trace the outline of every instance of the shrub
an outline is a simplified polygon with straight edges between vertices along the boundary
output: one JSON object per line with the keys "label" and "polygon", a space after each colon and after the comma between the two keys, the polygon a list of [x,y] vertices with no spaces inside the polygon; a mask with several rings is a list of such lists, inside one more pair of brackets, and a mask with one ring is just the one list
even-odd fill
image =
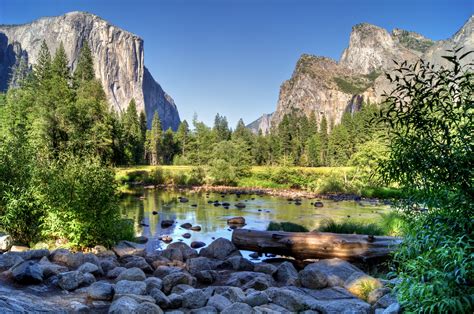
{"label": "shrub", "polygon": [[324,232],[329,232],[341,234],[352,234],[375,235],[384,235],[385,233],[381,227],[376,224],[365,224],[357,222],[351,221],[336,222],[331,219],[327,219],[322,221],[317,231]]}
{"label": "shrub", "polygon": [[267,227],[267,231],[276,231],[297,232],[308,232],[309,230],[303,226],[290,222],[282,222],[280,223],[271,221]]}
{"label": "shrub", "polygon": [[228,162],[222,159],[216,159],[211,162],[209,169],[209,173],[212,179],[212,184],[217,185],[236,185],[238,177],[237,173],[237,169]]}
{"label": "shrub", "polygon": [[385,234],[391,236],[403,236],[404,232],[404,230],[406,227],[406,223],[404,217],[399,212],[395,211],[391,211],[388,213],[383,213],[381,214],[382,220],[380,224],[381,228],[383,229]]}
{"label": "shrub", "polygon": [[146,182],[151,184],[158,185],[164,184],[165,180],[163,171],[161,167],[156,167],[148,173],[147,177]]}
{"label": "shrub", "polygon": [[193,167],[190,172],[186,182],[188,186],[198,186],[203,184],[205,180],[206,174],[206,173],[203,167]]}

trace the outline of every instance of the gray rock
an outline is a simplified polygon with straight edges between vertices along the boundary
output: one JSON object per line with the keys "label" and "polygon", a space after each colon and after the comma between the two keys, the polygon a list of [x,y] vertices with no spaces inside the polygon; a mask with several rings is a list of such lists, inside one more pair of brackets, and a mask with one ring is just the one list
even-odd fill
{"label": "gray rock", "polygon": [[160,290],[155,288],[156,289],[152,289],[149,293],[149,295],[155,299],[155,303],[159,305],[161,308],[165,309],[170,308],[170,303],[171,303],[168,297]]}
{"label": "gray rock", "polygon": [[224,260],[229,257],[237,255],[241,255],[240,251],[238,250],[232,242],[224,238],[218,238],[206,247],[201,250],[199,255],[205,257],[215,259]]}
{"label": "gray rock", "polygon": [[303,295],[291,290],[283,288],[271,288],[266,291],[267,295],[271,298],[272,302],[283,307],[292,312],[298,312],[310,309],[312,307],[308,304],[307,299]]}
{"label": "gray rock", "polygon": [[307,288],[314,289],[320,289],[325,288],[328,284],[328,279],[326,275],[317,269],[317,267],[313,267],[311,266],[315,264],[310,264],[305,267],[299,274],[299,280],[302,286]]}
{"label": "gray rock", "polygon": [[271,264],[262,262],[263,263],[258,263],[254,265],[254,270],[255,272],[259,272],[271,275],[272,276],[276,273],[277,269],[277,267]]}
{"label": "gray rock", "polygon": [[168,297],[170,302],[169,304],[169,308],[173,309],[180,308],[182,305],[183,299],[182,295],[171,293]]}
{"label": "gray rock", "polygon": [[35,284],[43,282],[43,271],[41,267],[36,263],[32,261],[24,261],[20,263],[13,266],[10,270],[14,279],[18,282],[22,284]]}
{"label": "gray rock", "polygon": [[115,293],[118,294],[127,294],[144,295],[146,292],[146,283],[141,281],[137,281],[121,280],[116,283],[115,288]]}
{"label": "gray rock", "polygon": [[84,273],[83,276],[83,280],[81,284],[81,285],[86,286],[88,286],[95,282],[96,282],[95,276],[93,274],[89,273]]}
{"label": "gray rock", "polygon": [[240,314],[244,313],[249,314],[254,313],[254,311],[252,307],[247,304],[238,302],[236,302],[225,308],[221,313],[226,314]]}
{"label": "gray rock", "polygon": [[218,294],[215,295],[209,298],[207,305],[215,307],[218,311],[222,311],[223,310],[227,307],[231,305],[232,303],[230,300],[223,296]]}
{"label": "gray rock", "polygon": [[201,241],[195,241],[191,242],[190,246],[192,247],[190,248],[196,249],[201,248],[207,245],[205,244],[207,243],[205,243]]}
{"label": "gray rock", "polygon": [[79,271],[83,273],[91,273],[95,275],[100,275],[103,273],[99,271],[99,267],[96,265],[89,262],[86,262],[77,269]]}
{"label": "gray rock", "polygon": [[183,307],[193,309],[200,308],[205,306],[208,300],[206,294],[200,289],[188,289],[188,290],[183,293],[182,292],[183,300],[182,305]]}
{"label": "gray rock", "polygon": [[370,304],[374,304],[383,296],[389,293],[390,293],[391,290],[388,288],[377,288],[369,293],[367,300],[368,303]]}
{"label": "gray rock", "polygon": [[99,281],[92,284],[88,289],[88,297],[94,300],[112,300],[114,293],[114,289],[113,285],[107,282],[103,281]]}
{"label": "gray rock", "polygon": [[77,289],[83,282],[84,280],[84,274],[78,271],[70,271],[68,272],[62,273],[58,275],[58,286],[63,289],[69,291]]}
{"label": "gray rock", "polygon": [[192,289],[193,289],[193,287],[189,285],[185,284],[178,284],[172,288],[171,293],[182,295],[185,291]]}
{"label": "gray rock", "polygon": [[195,309],[193,309],[188,313],[193,314],[205,314],[218,313],[217,309],[214,307],[210,306],[206,306],[204,307],[199,308]]}
{"label": "gray rock", "polygon": [[128,294],[120,294],[116,293],[114,296],[113,301],[117,300],[123,297],[129,297],[133,299],[138,303],[142,303],[146,302],[155,303],[155,301],[152,296],[146,295]]}
{"label": "gray rock", "polygon": [[153,276],[157,277],[162,279],[168,275],[173,273],[177,273],[182,272],[182,269],[178,267],[168,266],[164,266],[164,265],[162,266],[158,266],[155,270],[153,274]]}
{"label": "gray rock", "polygon": [[255,313],[258,314],[283,314],[291,313],[291,312],[284,308],[276,304],[271,303],[269,304],[263,305],[255,307],[254,308]]}
{"label": "gray rock", "polygon": [[366,314],[370,313],[370,305],[362,300],[355,298],[350,299],[326,300],[323,301],[317,300],[311,304],[312,309],[316,310],[323,314],[330,313],[341,313],[362,314]]}
{"label": "gray rock", "polygon": [[139,304],[134,313],[141,314],[160,314],[164,313],[162,309],[157,305],[149,302],[144,302],[140,304]]}
{"label": "gray rock", "polygon": [[9,235],[0,235],[0,252],[4,252],[9,251],[13,244],[13,240],[11,236]]}
{"label": "gray rock", "polygon": [[1,254],[0,255],[0,270],[3,269],[8,269],[15,265],[24,261],[22,257],[18,253],[14,252],[9,252]]}
{"label": "gray rock", "polygon": [[129,268],[120,273],[121,274],[117,277],[117,281],[125,280],[132,281],[144,281],[146,278],[146,276],[144,272],[139,268]]}
{"label": "gray rock", "polygon": [[[120,266],[116,259],[116,258],[107,257],[109,258],[101,259],[100,262],[100,266],[105,274],[109,274],[107,273],[115,268]],[[115,253],[114,256],[115,257]]]}
{"label": "gray rock", "polygon": [[181,250],[177,248],[168,248],[162,251],[162,257],[169,259],[171,261],[175,261],[184,262],[184,259],[183,254]]}
{"label": "gray rock", "polygon": [[172,289],[175,286],[179,284],[186,284],[192,286],[194,286],[196,282],[196,279],[190,275],[185,273],[180,272],[176,272],[168,275],[163,278],[163,290],[165,293],[169,293]]}
{"label": "gray rock", "polygon": [[313,271],[318,271],[324,274],[328,277],[328,286],[344,286],[344,282],[353,274],[362,272],[362,271],[348,262],[340,259],[335,258],[333,259],[326,259],[307,265],[305,268],[311,269]]}
{"label": "gray rock", "polygon": [[224,287],[224,290],[222,291],[215,290],[217,294],[221,294],[232,302],[243,302],[246,296],[242,289],[241,289],[237,287]]}
{"label": "gray rock", "polygon": [[156,289],[161,290],[162,288],[162,280],[158,278],[154,277],[148,277],[150,278],[146,278],[144,282],[146,283],[146,291],[148,292],[152,290],[152,289]]}
{"label": "gray rock", "polygon": [[51,253],[50,258],[51,261],[56,264],[63,265],[71,269],[76,269],[84,263],[84,256],[83,252],[73,253],[66,249],[57,249]]}
{"label": "gray rock", "polygon": [[210,270],[214,267],[212,267],[213,263],[212,262],[209,258],[203,257],[199,257],[195,258],[192,258],[187,261],[186,266],[187,270],[193,275],[195,275],[199,272],[205,270]]}
{"label": "gray rock", "polygon": [[169,244],[167,248],[170,249],[177,249],[181,251],[181,254],[185,262],[189,259],[194,258],[199,256],[196,250],[189,247],[186,243],[182,242],[175,242],[170,244]]}
{"label": "gray rock", "polygon": [[386,314],[396,314],[400,313],[400,304],[396,302],[391,304],[381,313]]}
{"label": "gray rock", "polygon": [[72,309],[74,313],[90,313],[91,309],[86,305],[80,302],[76,301],[72,301],[70,304],[70,306]]}
{"label": "gray rock", "polygon": [[145,256],[145,249],[144,245],[128,241],[121,241],[116,245],[112,248],[112,249],[117,256],[121,258],[122,257],[129,255],[141,256]]}
{"label": "gray rock", "polygon": [[127,268],[138,268],[144,271],[144,272],[151,273],[153,272],[153,268],[149,265],[145,258],[140,256],[126,256],[120,259],[123,265]]}
{"label": "gray rock", "polygon": [[106,277],[112,279],[113,279],[117,278],[120,274],[126,270],[128,270],[124,267],[116,267],[111,270],[108,271]]}
{"label": "gray rock", "polygon": [[132,298],[127,296],[124,296],[114,301],[111,305],[109,309],[108,313],[113,314],[125,314],[134,313],[137,309],[139,305],[139,303]]}
{"label": "gray rock", "polygon": [[206,284],[211,284],[217,280],[218,275],[217,271],[211,270],[204,270],[195,274],[196,279],[201,283]]}
{"label": "gray rock", "polygon": [[22,252],[19,253],[20,255],[24,260],[41,259],[44,257],[48,257],[50,254],[49,250],[45,249],[36,249],[32,250],[29,250]]}
{"label": "gray rock", "polygon": [[65,266],[59,265],[52,263],[45,257],[43,257],[38,263],[39,267],[42,269],[43,273],[43,278],[47,279],[48,278],[52,276],[55,276],[61,273],[69,271],[67,270],[69,269]]}
{"label": "gray rock", "polygon": [[387,308],[394,303],[397,303],[397,300],[393,295],[389,294],[385,294],[385,295],[378,299],[376,303],[374,304],[374,308]]}
{"label": "gray rock", "polygon": [[248,295],[244,298],[243,302],[253,307],[263,305],[269,303],[269,301],[268,297],[266,293],[261,291],[256,291],[254,292],[246,294]]}
{"label": "gray rock", "polygon": [[241,272],[236,272],[232,274],[227,281],[226,285],[238,287],[242,287],[244,290],[251,288],[257,290],[264,290],[275,285],[273,278],[267,274],[247,271]]}
{"label": "gray rock", "polygon": [[283,262],[278,266],[277,271],[274,276],[279,283],[285,286],[291,286],[289,285],[297,286],[299,285],[298,274],[297,270],[295,268],[291,262]]}
{"label": "gray rock", "polygon": [[254,264],[250,261],[240,256],[233,256],[225,260],[231,265],[231,266],[233,270],[240,271],[253,271],[254,269]]}

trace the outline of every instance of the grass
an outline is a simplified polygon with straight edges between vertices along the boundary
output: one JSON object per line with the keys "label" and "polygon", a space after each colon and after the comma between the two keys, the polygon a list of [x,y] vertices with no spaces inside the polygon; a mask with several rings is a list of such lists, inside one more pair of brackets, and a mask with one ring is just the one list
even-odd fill
{"label": "grass", "polygon": [[328,219],[323,221],[317,231],[324,232],[328,232],[342,234],[352,234],[381,235],[385,235],[385,231],[382,226],[375,223],[368,224],[364,224],[359,222],[349,221],[336,222],[332,219]]}
{"label": "grass", "polygon": [[271,221],[267,227],[267,231],[276,231],[297,232],[308,232],[309,230],[303,226],[294,223],[288,222],[282,222],[280,223]]}

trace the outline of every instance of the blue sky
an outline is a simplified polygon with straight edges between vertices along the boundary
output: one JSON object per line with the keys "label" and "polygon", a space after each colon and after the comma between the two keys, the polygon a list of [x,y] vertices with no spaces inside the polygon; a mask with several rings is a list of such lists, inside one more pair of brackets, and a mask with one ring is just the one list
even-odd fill
{"label": "blue sky", "polygon": [[28,22],[43,16],[53,16],[76,10],[92,12],[118,26],[142,37],[145,42],[145,64],[158,82],[175,99],[181,118],[190,121],[194,113],[198,114],[199,119],[211,125],[217,112],[226,116],[233,128],[241,116],[247,124],[251,122],[262,114],[272,112],[276,107],[280,84],[290,77],[299,56],[304,53],[327,56],[337,60],[348,43],[351,27],[359,22],[368,22],[391,30],[396,27],[415,31],[435,40],[451,37],[474,12],[474,0],[410,0],[393,1],[375,0],[326,0],[322,1],[286,0],[174,0],[163,1],[154,0],[0,0],[0,24],[14,24]]}

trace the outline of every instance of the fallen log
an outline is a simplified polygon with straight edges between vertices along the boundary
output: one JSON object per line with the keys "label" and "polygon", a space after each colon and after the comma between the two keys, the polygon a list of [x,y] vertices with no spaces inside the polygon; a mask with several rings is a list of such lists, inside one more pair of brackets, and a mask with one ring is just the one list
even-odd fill
{"label": "fallen log", "polygon": [[317,259],[338,258],[350,261],[366,261],[370,259],[382,259],[387,257],[400,244],[402,240],[396,237],[347,234],[341,234],[318,232],[291,232],[269,231],[261,231],[245,229],[234,229],[232,236],[232,241],[238,249],[252,251],[260,253],[271,253],[280,255],[293,257],[298,260],[311,259]]}

